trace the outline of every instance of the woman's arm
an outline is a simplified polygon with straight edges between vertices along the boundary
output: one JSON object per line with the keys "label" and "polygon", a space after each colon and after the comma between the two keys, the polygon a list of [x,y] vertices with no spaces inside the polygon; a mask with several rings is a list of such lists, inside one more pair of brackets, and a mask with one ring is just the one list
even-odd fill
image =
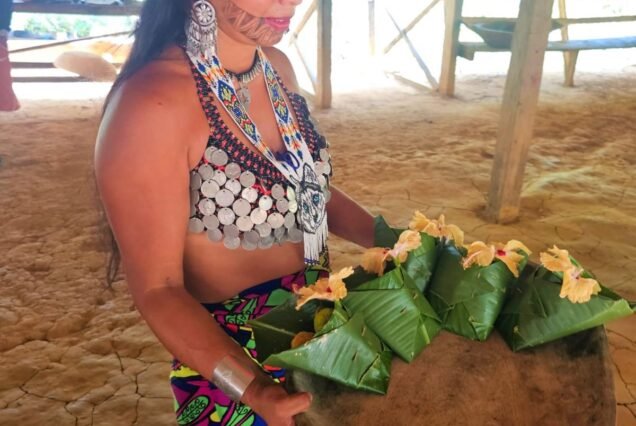
{"label": "woman's arm", "polygon": [[308,407],[310,398],[307,394],[288,396],[280,386],[275,384],[247,357],[242,348],[223,332],[207,311],[184,288],[183,259],[189,212],[189,174],[187,141],[196,136],[196,115],[184,105],[184,93],[195,89],[190,81],[181,84],[178,79],[171,75],[164,79],[155,76],[152,84],[144,84],[133,77],[121,90],[126,90],[126,96],[113,98],[101,126],[95,153],[95,171],[100,195],[120,249],[129,289],[135,305],[153,332],[170,353],[209,380],[218,362],[230,354],[245,367],[251,369],[258,379],[251,382],[242,400],[268,420],[275,424]]}

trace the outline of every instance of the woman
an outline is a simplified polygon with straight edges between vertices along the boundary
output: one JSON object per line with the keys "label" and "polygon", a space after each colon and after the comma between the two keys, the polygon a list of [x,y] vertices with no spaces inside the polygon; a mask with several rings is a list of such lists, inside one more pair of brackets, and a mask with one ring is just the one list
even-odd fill
{"label": "woman", "polygon": [[288,395],[276,379],[282,378],[282,371],[260,369],[252,359],[256,350],[246,321],[264,313],[281,300],[293,283],[302,284],[307,271],[325,273],[328,267],[326,242],[328,216],[329,231],[367,248],[373,243],[373,216],[329,183],[331,169],[326,140],[315,131],[288,59],[273,47],[288,29],[290,19],[301,0],[145,0],[131,55],[109,95],[98,137],[95,158],[97,184],[121,257],[134,303],[160,341],[174,357],[171,378],[178,424],[293,424],[293,416],[308,409],[312,397],[307,394]]}

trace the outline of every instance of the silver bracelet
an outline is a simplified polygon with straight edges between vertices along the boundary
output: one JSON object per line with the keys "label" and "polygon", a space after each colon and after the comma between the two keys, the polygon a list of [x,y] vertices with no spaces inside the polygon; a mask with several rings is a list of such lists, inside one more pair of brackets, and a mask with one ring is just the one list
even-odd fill
{"label": "silver bracelet", "polygon": [[212,382],[234,402],[239,402],[250,383],[255,379],[255,375],[253,371],[242,365],[233,355],[226,355],[216,366],[213,372]]}

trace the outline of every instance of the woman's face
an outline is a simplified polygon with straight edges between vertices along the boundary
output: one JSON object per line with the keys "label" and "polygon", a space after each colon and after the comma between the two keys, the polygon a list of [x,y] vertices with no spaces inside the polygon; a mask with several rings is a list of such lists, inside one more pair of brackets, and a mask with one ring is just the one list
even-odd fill
{"label": "woman's face", "polygon": [[281,41],[284,34],[288,31],[291,18],[294,14],[296,6],[300,4],[303,0],[210,0],[216,11],[218,23],[220,30],[238,41],[263,46],[272,46]]}

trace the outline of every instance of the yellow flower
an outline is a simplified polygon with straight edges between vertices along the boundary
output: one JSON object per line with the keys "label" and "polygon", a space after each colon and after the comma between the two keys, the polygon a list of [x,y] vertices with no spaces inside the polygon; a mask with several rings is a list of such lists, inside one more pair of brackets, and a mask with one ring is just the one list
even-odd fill
{"label": "yellow flower", "polygon": [[523,250],[529,256],[532,252],[522,243],[516,240],[510,240],[507,244],[497,243],[488,245],[480,241],[473,242],[468,248],[467,256],[462,260],[462,266],[466,269],[475,264],[482,266],[489,266],[495,259],[499,259],[505,264],[515,277],[519,277],[519,263],[523,260],[524,256],[518,253]]}
{"label": "yellow flower", "polygon": [[408,256],[409,252],[417,248],[421,245],[421,236],[419,232],[410,230],[404,230],[401,234],[398,240],[392,249],[388,251],[387,255],[401,263],[405,262]]}
{"label": "yellow flower", "polygon": [[540,261],[543,266],[547,269],[553,272],[563,272],[570,268],[574,266],[571,261],[568,251],[559,249],[555,244],[553,247],[549,249],[545,252],[540,253]]}
{"label": "yellow flower", "polygon": [[563,281],[560,293],[561,298],[567,298],[573,303],[585,303],[589,301],[592,295],[598,294],[601,290],[600,284],[595,279],[582,277],[584,270],[574,265],[567,250],[562,250],[555,245],[549,250],[540,254],[541,264],[547,269],[553,272],[559,272],[563,273]]}
{"label": "yellow flower", "polygon": [[347,290],[343,280],[354,273],[353,268],[347,267],[336,273],[331,275],[327,278],[320,278],[314,285],[300,287],[294,284],[292,287],[294,292],[299,296],[296,306],[297,311],[309,301],[313,299],[335,301],[343,299],[347,294]]}
{"label": "yellow flower", "polygon": [[374,247],[369,249],[368,249],[363,253],[361,265],[363,269],[367,272],[376,274],[380,276],[384,275],[384,271],[388,257],[388,249],[379,247]]}
{"label": "yellow flower", "polygon": [[464,234],[462,230],[455,225],[450,224],[448,225],[445,224],[445,217],[442,213],[437,220],[432,219],[428,219],[425,215],[418,211],[416,211],[409,225],[409,229],[424,233],[436,238],[444,238],[448,240],[453,240],[457,246],[462,246],[464,242]]}

